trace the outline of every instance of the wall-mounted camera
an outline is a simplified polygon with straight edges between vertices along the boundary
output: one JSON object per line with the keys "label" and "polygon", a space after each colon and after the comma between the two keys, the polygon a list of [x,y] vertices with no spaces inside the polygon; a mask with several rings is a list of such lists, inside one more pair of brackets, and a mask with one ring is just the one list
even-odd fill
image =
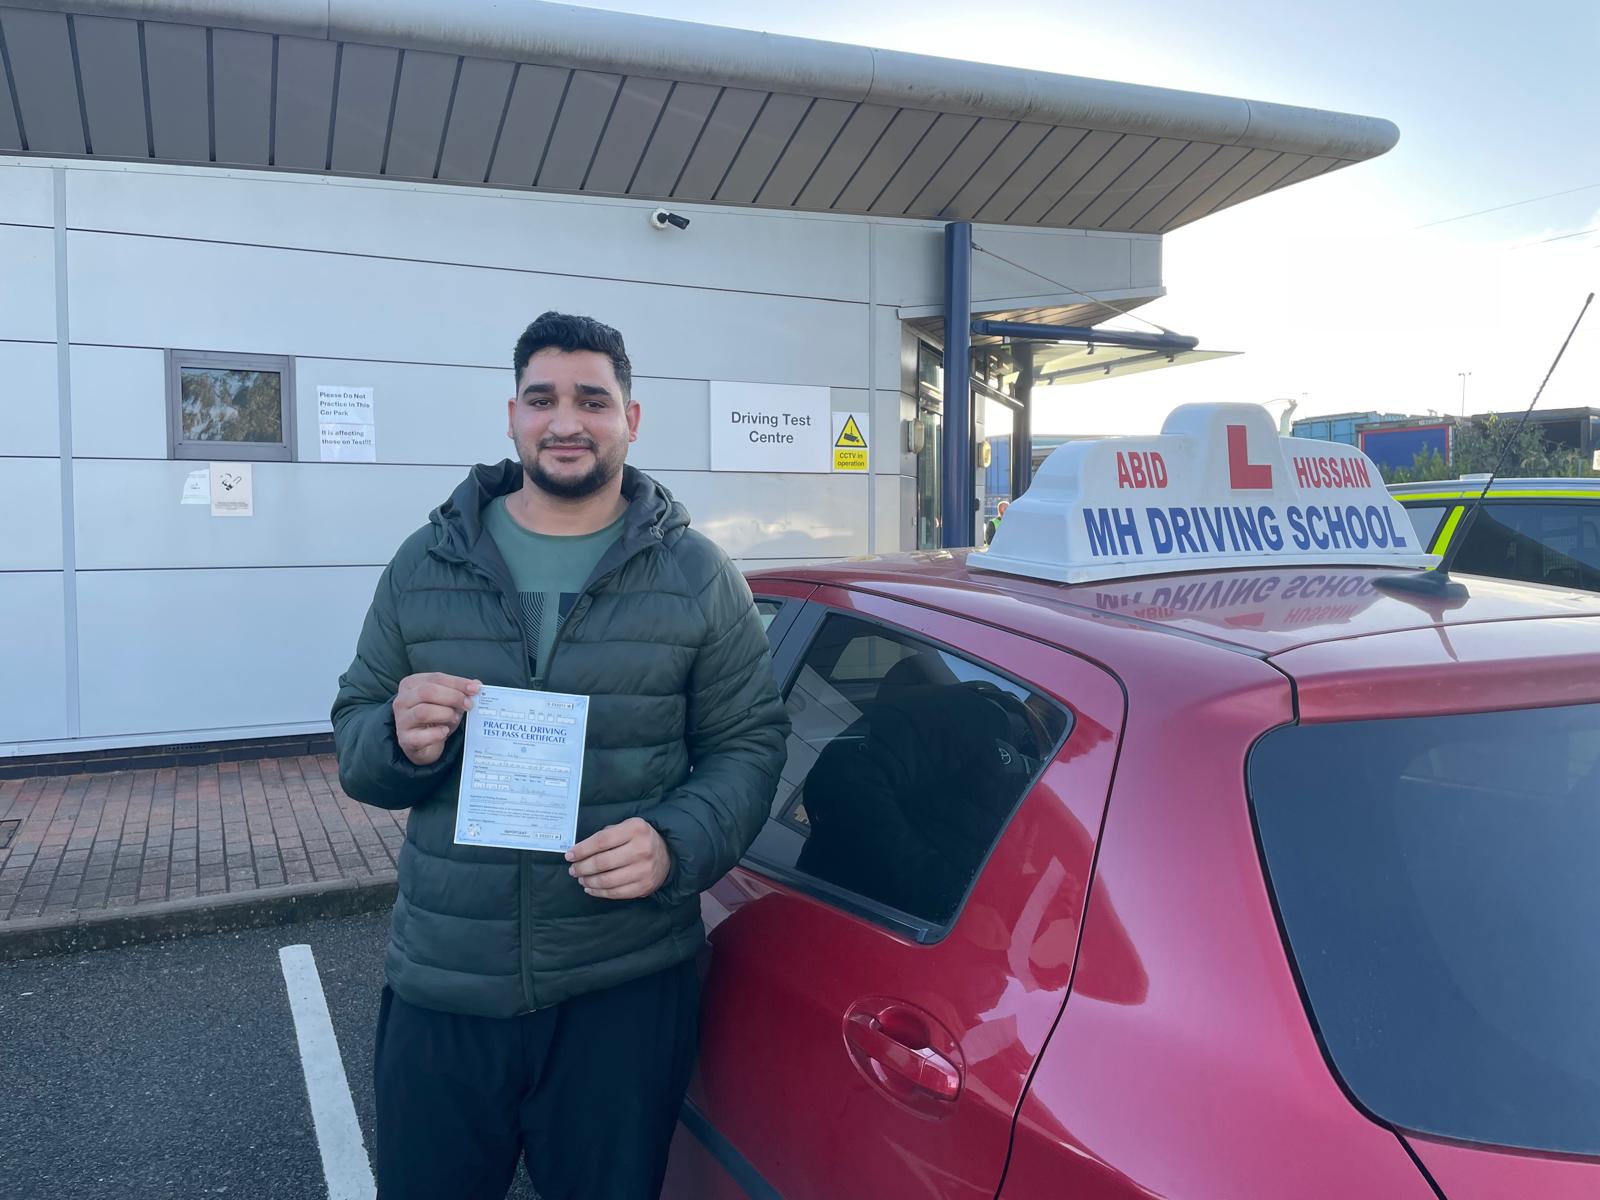
{"label": "wall-mounted camera", "polygon": [[662,208],[658,208],[650,215],[650,222],[653,228],[663,230],[669,227],[674,227],[678,229],[686,229],[690,223],[690,219]]}

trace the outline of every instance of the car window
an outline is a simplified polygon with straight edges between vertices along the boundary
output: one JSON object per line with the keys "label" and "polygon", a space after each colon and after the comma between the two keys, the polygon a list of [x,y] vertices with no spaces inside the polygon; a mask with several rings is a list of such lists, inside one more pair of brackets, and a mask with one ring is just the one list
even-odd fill
{"label": "car window", "polygon": [[849,894],[937,927],[949,923],[1010,815],[1065,734],[1071,717],[1056,703],[979,663],[909,634],[843,614],[830,614],[820,625],[785,699],[792,723],[787,766],[768,822],[750,852],[749,863],[791,879],[821,883],[828,895]]}
{"label": "car window", "polygon": [[756,599],[755,605],[764,630],[770,630],[773,622],[783,607],[783,601],[764,599]]}
{"label": "car window", "polygon": [[756,610],[766,633],[770,650],[776,655],[782,642],[788,633],[803,606],[801,602],[796,599],[765,596],[755,596],[754,601]]}
{"label": "car window", "polygon": [[1284,727],[1261,738],[1248,760],[1249,791],[1272,888],[1299,974],[1330,1060],[1354,1096],[1378,1117],[1400,1127],[1467,1141],[1587,1155],[1600,1153],[1600,872],[1600,704],[1543,709]]}
{"label": "car window", "polygon": [[1429,504],[1403,505],[1417,535],[1419,545],[1424,548],[1430,547],[1441,523],[1451,506],[1447,503]]}
{"label": "car window", "polygon": [[1533,582],[1600,590],[1600,503],[1487,502],[1478,514],[1452,566],[1458,571]]}

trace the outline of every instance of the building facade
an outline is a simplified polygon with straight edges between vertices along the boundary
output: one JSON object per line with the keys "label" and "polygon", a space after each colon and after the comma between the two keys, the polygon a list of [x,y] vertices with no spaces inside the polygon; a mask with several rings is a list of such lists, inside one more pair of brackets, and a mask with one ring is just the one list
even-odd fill
{"label": "building facade", "polygon": [[[0,753],[21,756],[319,732],[381,566],[473,463],[506,457],[512,345],[527,322],[547,308],[593,315],[625,333],[644,419],[630,460],[667,483],[707,534],[748,565],[938,546],[939,445],[944,436],[995,437],[1020,401],[1002,380],[978,381],[973,430],[940,427],[944,223],[973,220],[973,313],[1088,325],[1160,295],[1162,233],[1224,206],[1381,152],[1394,138],[1386,122],[1082,80],[1027,113],[1003,70],[962,63],[989,91],[934,86],[929,59],[719,30],[657,21],[525,4],[526,26],[502,30],[489,4],[452,6],[454,21],[408,21],[412,6],[314,5],[223,3],[165,3],[158,23],[130,3],[0,5],[0,264],[0,501],[13,516],[0,555]],[[791,440],[763,438],[768,418],[794,431]]]}

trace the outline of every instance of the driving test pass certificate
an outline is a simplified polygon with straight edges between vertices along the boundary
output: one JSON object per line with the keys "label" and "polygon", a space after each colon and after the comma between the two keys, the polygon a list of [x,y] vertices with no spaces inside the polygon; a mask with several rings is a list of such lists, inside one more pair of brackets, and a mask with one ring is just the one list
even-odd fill
{"label": "driving test pass certificate", "polygon": [[492,686],[483,686],[467,715],[455,839],[458,844],[563,852],[575,843],[589,697]]}

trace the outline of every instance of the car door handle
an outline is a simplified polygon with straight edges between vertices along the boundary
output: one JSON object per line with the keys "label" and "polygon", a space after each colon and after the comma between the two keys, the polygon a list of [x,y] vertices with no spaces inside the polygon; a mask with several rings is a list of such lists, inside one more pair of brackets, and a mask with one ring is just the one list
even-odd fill
{"label": "car door handle", "polygon": [[914,1045],[886,1029],[885,1018],[891,1018],[892,1025],[915,1028],[923,1023],[919,1014],[909,1008],[901,1010],[881,1009],[854,1010],[847,1015],[845,1021],[845,1039],[853,1054],[868,1061],[902,1082],[946,1102],[955,1101],[959,1096],[962,1084],[962,1073],[949,1059],[930,1047]]}

